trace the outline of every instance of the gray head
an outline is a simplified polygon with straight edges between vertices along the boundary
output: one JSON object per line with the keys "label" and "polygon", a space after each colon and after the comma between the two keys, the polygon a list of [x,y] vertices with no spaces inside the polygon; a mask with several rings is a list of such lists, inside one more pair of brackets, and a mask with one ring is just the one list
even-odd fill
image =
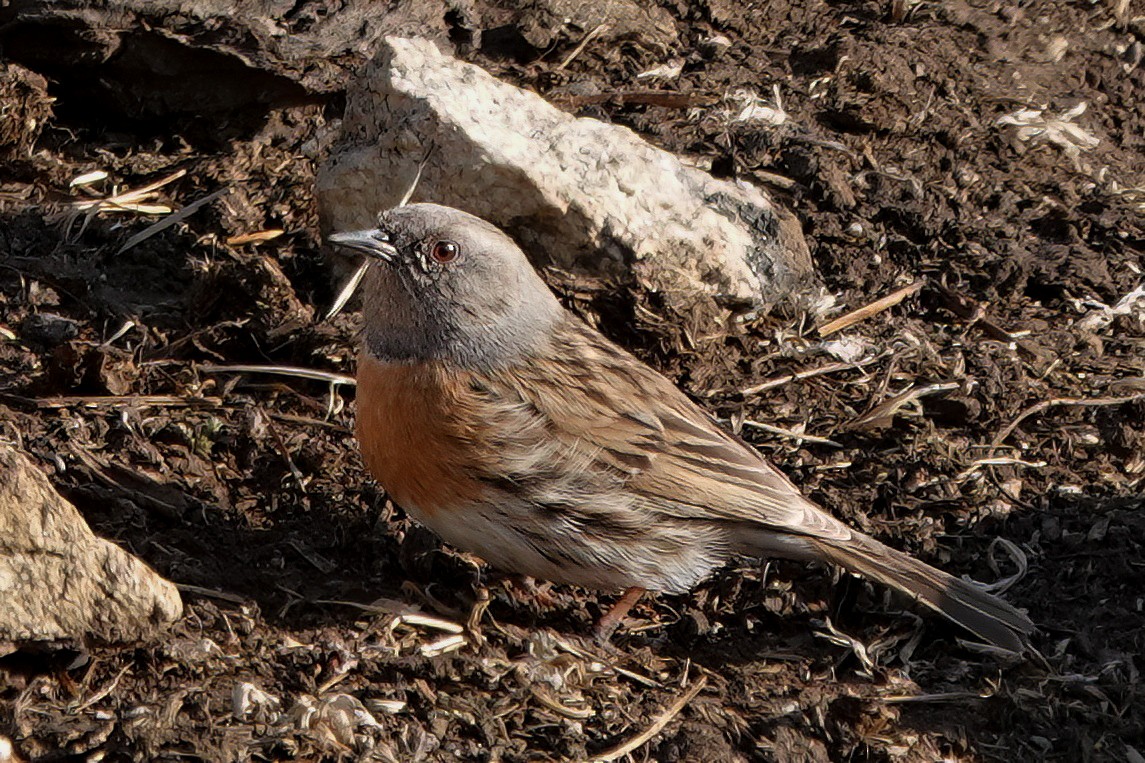
{"label": "gray head", "polygon": [[495,226],[460,210],[433,204],[413,204],[381,212],[376,229],[332,234],[328,241],[363,253],[373,259],[365,277],[362,294],[366,350],[379,359],[395,361],[448,360],[468,368],[487,368],[506,363],[540,344],[564,311],[517,245]]}

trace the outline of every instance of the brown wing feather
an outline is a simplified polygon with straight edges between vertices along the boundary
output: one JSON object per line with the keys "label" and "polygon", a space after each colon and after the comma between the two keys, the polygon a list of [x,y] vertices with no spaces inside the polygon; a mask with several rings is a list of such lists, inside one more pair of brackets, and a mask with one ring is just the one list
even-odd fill
{"label": "brown wing feather", "polygon": [[[723,429],[667,379],[571,316],[555,334],[552,357],[557,361],[519,380],[520,390],[554,425],[549,433],[576,448],[592,447],[600,464],[627,474],[627,488],[654,504],[657,511],[684,519],[718,520],[762,526],[782,532],[834,539],[850,538],[851,530],[805,499],[796,487],[752,448]],[[527,374],[537,366],[530,366],[518,373]]]}

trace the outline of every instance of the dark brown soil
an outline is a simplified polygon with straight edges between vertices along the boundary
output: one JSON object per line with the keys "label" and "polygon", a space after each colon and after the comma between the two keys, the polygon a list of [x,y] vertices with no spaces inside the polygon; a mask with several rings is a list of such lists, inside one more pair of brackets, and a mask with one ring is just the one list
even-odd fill
{"label": "dark brown soil", "polygon": [[[405,518],[365,476],[352,441],[353,389],[294,378],[208,371],[210,365],[277,364],[353,373],[355,314],[320,320],[335,291],[318,240],[312,175],[343,94],[303,98],[286,86],[233,116],[95,96],[139,86],[95,69],[71,79],[30,54],[0,69],[0,217],[0,436],[34,455],[95,527],[186,588],[186,614],[162,644],[21,649],[0,660],[0,732],[29,760],[585,760],[635,737],[701,677],[708,683],[632,760],[1142,760],[1145,748],[1145,306],[1095,320],[1145,281],[1145,89],[1143,8],[1132,2],[769,2],[749,12],[726,0],[660,0],[681,39],[675,50],[602,35],[563,65],[588,30],[568,29],[539,43],[526,15],[477,2],[473,18],[500,19],[482,31],[449,17],[464,56],[572,111],[630,126],[658,145],[771,189],[801,217],[822,279],[849,311],[914,280],[927,279],[918,295],[824,341],[803,316],[755,318],[712,336],[690,333],[688,317],[662,314],[654,300],[613,285],[550,279],[571,304],[742,430],[810,495],[853,524],[952,572],[992,582],[1028,567],[1004,595],[1040,624],[1039,657],[1015,665],[961,643],[962,633],[859,580],[796,564],[744,561],[686,595],[645,600],[608,648],[587,637],[611,596],[556,586],[543,597],[497,582]],[[120,253],[126,240],[161,218],[138,212],[68,214],[73,201],[143,186],[185,169],[150,202],[182,207],[226,186],[230,191],[183,221]],[[428,657],[424,648],[450,633],[393,619],[404,606],[464,625],[478,598],[478,581],[489,582],[489,610],[456,651]],[[1098,141],[1074,152],[998,120],[1027,107],[1054,119],[1081,103],[1085,113],[1065,119]],[[786,122],[736,121],[747,91],[773,106],[777,86]],[[759,383],[833,363],[853,351],[873,363],[751,391]],[[678,53],[685,61],[678,80],[636,79]],[[753,420],[835,441],[802,441],[751,428]],[[943,391],[875,410],[899,393],[949,382]],[[227,243],[228,238],[274,228],[286,233],[262,243]],[[84,192],[68,182],[95,169],[110,177]]]}

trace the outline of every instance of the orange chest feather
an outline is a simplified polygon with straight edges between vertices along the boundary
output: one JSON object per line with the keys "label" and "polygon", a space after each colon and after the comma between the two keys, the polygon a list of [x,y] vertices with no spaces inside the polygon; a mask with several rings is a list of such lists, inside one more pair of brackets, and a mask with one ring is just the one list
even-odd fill
{"label": "orange chest feather", "polygon": [[397,364],[380,362],[362,353],[358,370],[356,434],[364,461],[371,473],[400,506],[429,515],[441,510],[461,508],[480,499],[483,486],[473,477],[472,439],[459,418],[464,408],[465,380],[445,374],[437,364]]}

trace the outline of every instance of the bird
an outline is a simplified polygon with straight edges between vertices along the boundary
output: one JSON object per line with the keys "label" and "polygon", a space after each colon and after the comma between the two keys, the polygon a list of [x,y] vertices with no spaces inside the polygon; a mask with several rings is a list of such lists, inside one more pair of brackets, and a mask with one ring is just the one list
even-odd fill
{"label": "bird", "polygon": [[512,238],[491,223],[457,208],[416,202],[381,212],[374,228],[329,234],[329,243],[366,255],[369,265],[362,284],[362,330],[357,372],[355,433],[366,468],[396,504],[446,542],[503,571],[557,583],[624,593],[596,627],[606,638],[645,591],[683,594],[736,558],[751,557],[827,562],[906,594],[1001,650],[1026,652],[1036,625],[1022,611],[973,583],[948,574],[847,525],[810,500],[757,450],[723,427],[670,380],[597,331],[562,305]]}

